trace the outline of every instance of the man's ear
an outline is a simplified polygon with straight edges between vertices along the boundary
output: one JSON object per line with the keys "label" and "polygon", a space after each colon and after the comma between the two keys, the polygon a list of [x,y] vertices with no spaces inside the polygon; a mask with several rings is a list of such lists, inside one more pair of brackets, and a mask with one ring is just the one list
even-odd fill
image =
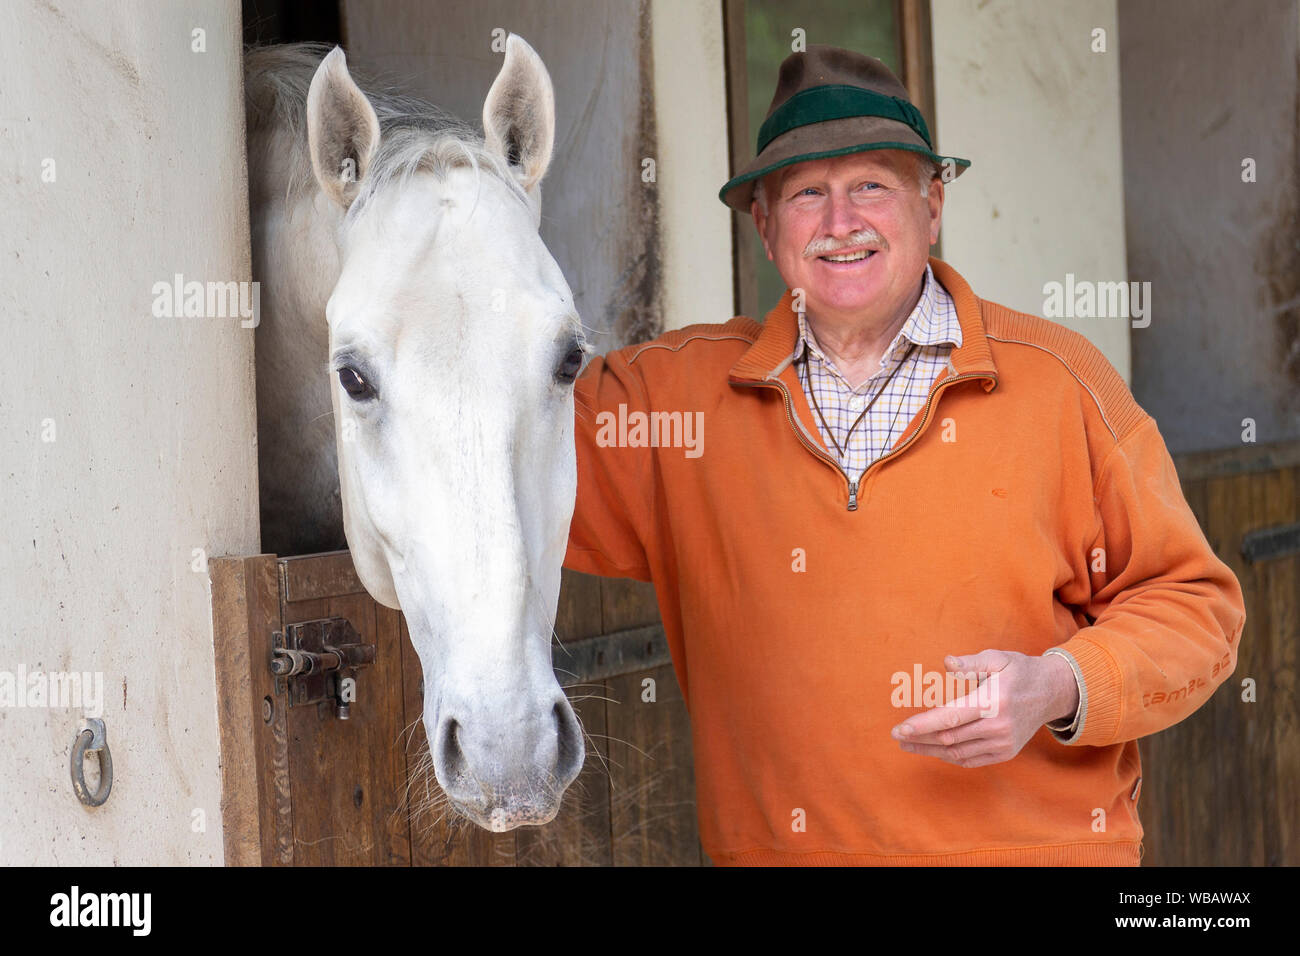
{"label": "man's ear", "polygon": [[771,249],[766,236],[767,214],[763,212],[757,200],[755,199],[751,201],[751,212],[758,234],[766,255],[769,260],[773,260]]}
{"label": "man's ear", "polygon": [[945,197],[944,184],[940,177],[936,177],[931,183],[928,199],[930,214],[930,244],[934,245],[938,240],[941,226],[942,212]]}

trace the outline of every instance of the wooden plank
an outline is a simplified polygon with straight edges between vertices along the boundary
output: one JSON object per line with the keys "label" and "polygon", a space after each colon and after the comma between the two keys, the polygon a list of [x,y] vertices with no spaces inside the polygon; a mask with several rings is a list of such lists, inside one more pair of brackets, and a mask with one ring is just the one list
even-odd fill
{"label": "wooden plank", "polygon": [[395,796],[395,808],[386,821],[393,856],[392,865],[413,865],[415,855],[413,830],[408,802],[410,796],[408,784],[411,778],[412,763],[419,751],[412,750],[410,729],[412,720],[418,721],[418,710],[415,715],[409,714],[406,690],[408,660],[403,645],[407,642],[403,632],[403,620],[400,611],[386,607],[375,602],[373,606],[376,642],[378,646],[386,649],[397,657],[400,680],[395,688],[391,683],[384,689],[390,700],[396,698],[399,725],[401,729],[390,745],[395,756],[393,771],[400,775],[400,787]]}
{"label": "wooden plank", "polygon": [[[1259,702],[1239,705],[1250,710],[1255,722],[1269,722],[1273,731],[1272,752],[1262,755],[1275,769],[1273,792],[1277,810],[1276,825],[1269,828],[1263,864],[1271,866],[1294,865],[1300,858],[1300,688],[1296,679],[1300,671],[1300,556],[1261,564],[1258,569],[1261,579],[1260,592],[1271,611],[1273,627],[1270,634],[1269,688],[1260,690]],[[1300,514],[1300,466],[1281,473],[1276,501],[1289,502],[1292,516]]]}
{"label": "wooden plank", "polygon": [[907,90],[911,102],[921,110],[925,117],[935,144],[939,143],[935,109],[933,74],[933,53],[930,0],[896,0],[896,18],[899,48],[900,78]]}
{"label": "wooden plank", "polygon": [[1276,443],[1247,444],[1240,447],[1176,455],[1172,457],[1181,480],[1193,481],[1248,473],[1289,469],[1300,465],[1300,441],[1288,441]]}
{"label": "wooden plank", "polygon": [[[1297,787],[1300,782],[1300,761],[1294,752],[1300,743],[1296,695],[1296,644],[1300,634],[1297,604],[1300,557],[1292,556],[1244,563],[1253,576],[1252,588],[1265,630],[1255,629],[1248,616],[1247,628],[1255,646],[1249,650],[1243,639],[1243,657],[1249,657],[1246,666],[1240,665],[1234,679],[1237,705],[1248,722],[1247,748],[1234,754],[1242,781],[1257,779],[1260,793],[1259,844],[1249,862],[1256,865],[1280,865],[1294,863],[1300,853],[1297,837]],[[1300,515],[1300,467],[1266,473],[1256,478],[1253,498],[1258,516],[1246,529],[1272,526]],[[1252,704],[1240,702],[1242,678],[1255,678],[1257,701]],[[1243,477],[1234,480],[1242,484],[1249,479]],[[1243,727],[1230,728],[1240,734]]]}
{"label": "wooden plank", "polygon": [[[607,704],[614,864],[619,865],[699,865],[703,855],[699,844],[689,717],[671,664],[607,680],[610,700]],[[650,625],[661,621],[653,584],[627,579],[602,579],[602,628],[605,633]],[[653,679],[655,701],[644,700],[646,678]]]}
{"label": "wooden plank", "polygon": [[611,702],[607,705],[611,794],[612,855],[615,866],[699,865],[700,859],[689,719],[671,664],[608,680]]}
{"label": "wooden plank", "polygon": [[290,603],[328,598],[344,595],[366,593],[364,586],[357,575],[349,552],[345,550],[314,555],[296,556],[279,559],[284,589],[284,600]]}
{"label": "wooden plank", "polygon": [[[920,109],[926,119],[936,151],[941,143],[937,120],[933,74],[933,50],[930,0],[896,0],[895,18],[901,75],[900,79],[907,89],[910,101]],[[931,248],[930,255],[943,259],[943,234]]]}
{"label": "wooden plank", "polygon": [[[1215,551],[1241,581],[1248,620],[1239,648],[1237,669],[1205,706],[1176,726],[1142,740],[1144,796],[1140,810],[1146,832],[1144,865],[1281,865],[1300,857],[1300,747],[1296,679],[1296,648],[1300,627],[1300,555],[1248,564],[1240,554],[1244,532],[1292,520],[1300,511],[1300,466],[1260,471],[1271,460],[1269,450],[1242,448],[1235,463],[1229,452],[1200,456],[1194,468],[1179,468],[1185,495]],[[1242,682],[1247,677],[1256,682],[1257,703],[1242,702]]]}
{"label": "wooden plank", "polygon": [[601,633],[600,603],[601,599],[601,577],[572,571],[566,568],[562,570],[560,595],[558,602],[555,625],[556,636],[562,643],[595,636]]}
{"label": "wooden plank", "polygon": [[644,627],[634,628],[567,643],[558,648],[555,655],[563,666],[556,669],[556,675],[563,687],[600,680],[632,672],[653,668],[672,661],[662,624],[652,624]]}
{"label": "wooden plank", "polygon": [[221,557],[210,559],[208,565],[211,585],[215,668],[221,757],[224,861],[227,866],[253,866],[262,864],[262,833],[258,725],[264,721],[251,676],[249,629],[249,565],[257,558]]}
{"label": "wooden plank", "polygon": [[[299,797],[294,806],[295,863],[311,865],[399,865],[410,861],[409,837],[404,816],[398,812],[406,780],[406,757],[398,742],[403,728],[402,660],[395,630],[377,627],[376,603],[366,594],[352,593],[282,604],[283,624],[334,616],[346,616],[366,640],[377,644],[376,662],[358,673],[358,695],[348,720],[338,719],[329,701],[288,710],[289,752],[294,788]],[[279,562],[283,593],[290,593],[289,577],[300,570],[308,580],[337,580],[337,555],[289,559]],[[303,566],[318,560],[323,566],[314,570]]]}
{"label": "wooden plank", "polygon": [[[1264,755],[1250,741],[1273,736],[1271,714],[1241,702],[1241,678],[1255,676],[1265,694],[1271,639],[1271,608],[1262,590],[1258,570],[1245,563],[1241,554],[1242,533],[1260,521],[1271,524],[1275,513],[1264,486],[1274,477],[1264,472],[1206,481],[1207,512],[1205,530],[1219,557],[1227,564],[1242,584],[1248,622],[1238,653],[1237,668],[1208,704],[1185,723],[1201,730],[1199,751],[1170,752],[1178,773],[1187,780],[1183,792],[1196,806],[1169,808],[1188,822],[1171,863],[1182,865],[1259,865],[1267,854],[1267,823],[1277,817],[1273,762],[1259,760]],[[1226,826],[1224,817],[1237,819]],[[1196,763],[1188,763],[1194,752]]]}
{"label": "wooden plank", "polygon": [[275,683],[269,669],[272,652],[272,633],[282,626],[276,559],[272,554],[247,559],[245,574],[248,615],[248,691],[259,711],[267,697],[271,698],[271,720],[258,722],[257,771],[259,786],[259,819],[263,865],[291,865],[294,861],[293,808],[286,709],[275,693]]}
{"label": "wooden plank", "polygon": [[[745,0],[724,0],[724,35],[727,112],[729,139],[730,168],[732,176],[752,158],[756,140],[749,126],[748,78],[746,56]],[[732,215],[734,310],[737,315],[745,315],[761,320],[755,259],[758,253],[758,237],[751,218],[740,215]]]}
{"label": "wooden plank", "polygon": [[654,588],[651,583],[629,579],[601,578],[601,633],[606,634],[656,624],[660,619]]}

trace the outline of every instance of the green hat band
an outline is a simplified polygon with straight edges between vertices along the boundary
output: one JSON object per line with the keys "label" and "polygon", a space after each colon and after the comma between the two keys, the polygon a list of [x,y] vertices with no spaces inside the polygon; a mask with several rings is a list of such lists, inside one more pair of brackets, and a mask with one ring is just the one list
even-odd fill
{"label": "green hat band", "polygon": [[858,87],[843,85],[826,85],[807,89],[795,94],[773,112],[760,127],[756,153],[761,153],[774,139],[793,129],[814,123],[859,116],[876,116],[901,122],[919,134],[929,148],[933,148],[928,128],[920,111],[907,100]]}

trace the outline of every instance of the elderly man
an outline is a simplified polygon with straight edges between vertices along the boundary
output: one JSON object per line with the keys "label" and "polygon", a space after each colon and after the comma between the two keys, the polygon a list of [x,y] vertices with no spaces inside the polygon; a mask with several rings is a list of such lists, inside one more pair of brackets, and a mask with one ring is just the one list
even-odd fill
{"label": "elderly man", "polygon": [[[767,253],[790,288],[762,324],[747,318],[687,327],[595,360],[578,383],[578,497],[565,565],[580,571],[654,581],[675,669],[691,716],[701,841],[715,864],[892,864],[1137,865],[1142,835],[1137,808],[1141,777],[1137,740],[1191,715],[1233,671],[1245,616],[1240,585],[1212,551],[1188,507],[1155,421],[1138,406],[1118,374],[1085,338],[1057,324],[982,300],[952,267],[927,255],[939,234],[946,184],[970,164],[934,153],[924,120],[896,78],[877,59],[813,45],[785,60],[755,159],[721,190],[724,203],[752,215]],[[688,449],[677,431],[684,421],[704,427]]]}

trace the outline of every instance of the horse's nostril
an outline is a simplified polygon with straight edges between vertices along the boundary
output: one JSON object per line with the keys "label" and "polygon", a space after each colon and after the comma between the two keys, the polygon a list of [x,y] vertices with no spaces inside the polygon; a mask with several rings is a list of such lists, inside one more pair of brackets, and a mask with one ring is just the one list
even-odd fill
{"label": "horse's nostril", "polygon": [[557,743],[557,765],[555,771],[556,776],[567,783],[575,777],[581,768],[585,754],[583,745],[581,728],[573,711],[566,698],[560,697],[553,709],[556,721]]}
{"label": "horse's nostril", "polygon": [[448,779],[456,779],[464,770],[465,760],[463,752],[458,740],[459,724],[455,719],[449,718],[443,722],[441,731],[438,752],[441,768]]}

